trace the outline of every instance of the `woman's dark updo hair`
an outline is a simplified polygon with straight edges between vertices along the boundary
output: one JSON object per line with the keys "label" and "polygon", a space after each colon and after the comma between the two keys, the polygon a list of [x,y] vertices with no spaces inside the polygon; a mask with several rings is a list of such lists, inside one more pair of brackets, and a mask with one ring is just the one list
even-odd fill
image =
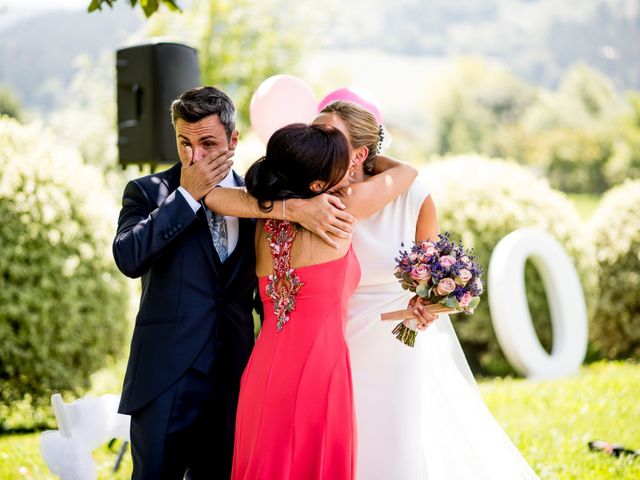
{"label": "woman's dark updo hair", "polygon": [[[273,133],[268,142],[265,155],[254,163],[246,173],[245,180],[248,193],[258,200],[259,207],[264,212],[268,212],[272,209],[273,201],[291,198],[309,198],[328,191],[340,182],[346,173],[350,162],[348,140],[338,129],[325,125],[290,124]],[[313,182],[318,180],[326,183],[322,192],[315,192],[309,187]]]}

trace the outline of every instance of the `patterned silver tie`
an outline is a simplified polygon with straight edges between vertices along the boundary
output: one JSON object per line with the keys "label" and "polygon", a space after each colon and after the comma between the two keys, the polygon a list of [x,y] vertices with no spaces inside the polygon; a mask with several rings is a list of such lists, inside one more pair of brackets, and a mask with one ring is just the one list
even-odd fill
{"label": "patterned silver tie", "polygon": [[224,216],[212,213],[209,217],[209,226],[215,248],[221,261],[224,262],[228,256],[228,242],[227,225]]}

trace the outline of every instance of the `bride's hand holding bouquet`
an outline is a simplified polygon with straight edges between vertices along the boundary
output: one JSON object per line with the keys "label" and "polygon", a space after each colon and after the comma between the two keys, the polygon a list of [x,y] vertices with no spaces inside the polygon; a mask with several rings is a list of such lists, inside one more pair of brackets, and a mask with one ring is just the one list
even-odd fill
{"label": "bride's hand holding bouquet", "polygon": [[404,320],[391,332],[400,340],[410,346],[414,345],[416,336],[415,305],[419,303],[425,311],[435,314],[447,313],[451,314],[463,312],[471,315],[479,303],[483,288],[481,277],[483,268],[475,263],[475,257],[460,244],[456,245],[449,239],[449,234],[440,234],[437,241],[429,241],[415,242],[409,251],[401,249],[400,256],[396,258],[395,276],[400,282],[403,289],[413,292],[418,298],[413,299],[409,309],[384,313],[380,316],[382,320]]}

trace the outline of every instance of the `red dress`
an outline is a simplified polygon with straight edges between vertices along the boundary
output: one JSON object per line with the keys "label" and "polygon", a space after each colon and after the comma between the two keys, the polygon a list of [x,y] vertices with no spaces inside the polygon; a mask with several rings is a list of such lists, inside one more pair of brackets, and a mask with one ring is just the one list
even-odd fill
{"label": "red dress", "polygon": [[266,225],[274,263],[274,275],[258,279],[265,316],[262,329],[242,378],[236,424],[232,480],[350,480],[355,478],[356,441],[354,408],[349,353],[345,337],[348,302],[360,279],[360,267],[351,247],[343,258],[324,263],[291,269],[289,264],[291,245],[295,237],[295,228],[287,222],[269,220]]}

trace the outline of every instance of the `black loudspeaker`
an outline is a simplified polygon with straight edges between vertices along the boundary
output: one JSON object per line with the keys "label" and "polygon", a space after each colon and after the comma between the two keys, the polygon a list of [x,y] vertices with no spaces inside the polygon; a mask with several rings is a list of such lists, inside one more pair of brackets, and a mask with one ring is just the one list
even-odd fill
{"label": "black loudspeaker", "polygon": [[170,105],[173,100],[185,91],[200,85],[200,77],[196,50],[188,46],[175,43],[149,43],[121,49],[116,52],[117,82],[117,105],[119,161],[123,167],[132,164],[149,164],[153,165],[174,163],[179,160],[176,147],[174,130],[171,121]]}

